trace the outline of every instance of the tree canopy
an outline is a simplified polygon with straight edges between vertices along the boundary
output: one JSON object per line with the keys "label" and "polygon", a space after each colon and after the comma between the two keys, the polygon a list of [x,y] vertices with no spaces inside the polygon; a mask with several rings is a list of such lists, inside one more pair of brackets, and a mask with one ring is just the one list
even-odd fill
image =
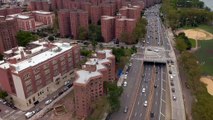
{"label": "tree canopy", "polygon": [[90,24],[89,26],[88,39],[90,40],[94,40],[100,42],[102,42],[102,38],[103,40],[101,33],[101,26],[99,25]]}
{"label": "tree canopy", "polygon": [[55,37],[54,39],[54,36],[49,36],[48,39],[50,41],[54,41]]}
{"label": "tree canopy", "polygon": [[21,46],[25,46],[32,41],[38,40],[37,39],[38,37],[37,36],[32,34],[31,32],[23,31],[19,31],[16,36],[16,37],[18,41],[18,45]]}
{"label": "tree canopy", "polygon": [[112,83],[106,82],[105,81],[104,86],[107,92],[108,97],[107,97],[109,101],[111,108],[111,112],[113,112],[118,111],[120,107],[120,103],[119,98],[123,91],[122,87],[118,87],[116,83]]}
{"label": "tree canopy", "polygon": [[85,28],[83,27],[79,27],[79,31],[78,38],[80,40],[86,40],[87,38],[87,32]]}

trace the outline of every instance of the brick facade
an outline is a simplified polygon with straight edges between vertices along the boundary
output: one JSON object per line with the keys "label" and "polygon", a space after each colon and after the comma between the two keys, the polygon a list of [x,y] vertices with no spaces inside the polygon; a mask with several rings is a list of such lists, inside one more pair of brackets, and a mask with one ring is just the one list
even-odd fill
{"label": "brick facade", "polygon": [[75,107],[75,111],[78,118],[83,119],[87,118],[88,116],[91,112],[92,111],[91,104],[104,95],[104,91],[103,84],[104,81],[114,81],[115,79],[115,59],[114,55],[111,54],[111,50],[104,50],[102,51],[98,51],[97,53],[97,57],[95,58],[90,59],[83,67],[82,70],[79,70],[75,72],[76,76],[74,84]]}
{"label": "brick facade", "polygon": [[1,54],[5,51],[10,49],[16,46],[17,46],[16,33],[17,35],[18,29],[17,23],[15,19],[7,19],[5,20],[0,21],[0,52]]}

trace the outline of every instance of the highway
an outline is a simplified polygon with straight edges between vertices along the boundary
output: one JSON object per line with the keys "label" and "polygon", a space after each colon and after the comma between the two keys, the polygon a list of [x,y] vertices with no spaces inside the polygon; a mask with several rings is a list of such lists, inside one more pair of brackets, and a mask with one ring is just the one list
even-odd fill
{"label": "highway", "polygon": [[[185,118],[183,101],[181,87],[179,82],[178,69],[176,64],[175,55],[170,42],[170,39],[167,34],[165,28],[162,23],[160,19],[159,13],[160,5],[155,5],[145,10],[144,15],[148,22],[147,27],[147,33],[144,41],[139,42],[137,46],[139,50],[137,54],[136,54],[131,58],[132,62],[132,66],[128,75],[127,79],[128,85],[124,87],[124,91],[121,97],[121,108],[118,112],[111,114],[110,120],[156,120],[179,119],[184,120]],[[175,64],[172,69],[176,75],[174,78],[175,79],[174,83],[175,83],[174,87],[170,87],[171,82],[169,78],[170,76],[168,72],[170,68],[168,66],[168,60],[174,60]],[[145,58],[152,56],[157,56],[163,59],[162,53],[164,53],[167,61],[164,63],[160,63],[159,61],[145,62]],[[176,93],[172,92],[170,88],[175,88]],[[173,100],[173,96],[176,96],[177,100]],[[125,108],[129,108],[126,112]],[[155,59],[154,57],[150,59]]]}

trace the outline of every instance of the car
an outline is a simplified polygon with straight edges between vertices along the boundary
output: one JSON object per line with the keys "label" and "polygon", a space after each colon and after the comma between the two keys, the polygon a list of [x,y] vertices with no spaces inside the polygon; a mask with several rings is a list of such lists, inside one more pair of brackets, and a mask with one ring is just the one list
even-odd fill
{"label": "car", "polygon": [[144,107],[147,107],[147,101],[144,102]]}
{"label": "car", "polygon": [[62,95],[64,92],[65,91],[60,91],[58,94],[58,96]]}
{"label": "car", "polygon": [[128,112],[128,107],[126,105],[123,112],[126,113]]}
{"label": "car", "polygon": [[177,99],[175,95],[173,95],[173,101],[177,101],[175,100]]}
{"label": "car", "polygon": [[65,86],[63,90],[64,92],[68,90],[70,88],[66,86]]}
{"label": "car", "polygon": [[54,95],[52,99],[55,100],[58,96],[59,95]]}
{"label": "car", "polygon": [[151,118],[155,117],[154,116],[154,112],[151,112],[150,115]]}
{"label": "car", "polygon": [[174,86],[174,82],[171,81],[171,86]]}
{"label": "car", "polygon": [[39,113],[37,112],[41,111],[41,108],[37,108],[36,110],[35,108],[35,113]]}
{"label": "car", "polygon": [[125,81],[124,80],[123,86],[126,87],[127,86],[127,82]]}
{"label": "car", "polygon": [[154,88],[157,88],[157,85],[155,83]]}
{"label": "car", "polygon": [[172,74],[172,72],[173,71],[169,70],[169,74]]}
{"label": "car", "polygon": [[28,119],[32,117],[35,113],[35,111],[31,111],[33,112],[29,112],[25,113],[25,117]]}
{"label": "car", "polygon": [[173,88],[171,89],[173,93],[175,92],[175,88]]}
{"label": "car", "polygon": [[145,88],[143,88],[142,91],[142,93],[145,93]]}
{"label": "car", "polygon": [[124,79],[127,79],[127,74],[125,74],[124,77]]}
{"label": "car", "polygon": [[52,99],[48,99],[50,100],[45,101],[45,105],[47,105],[51,103],[52,101]]}

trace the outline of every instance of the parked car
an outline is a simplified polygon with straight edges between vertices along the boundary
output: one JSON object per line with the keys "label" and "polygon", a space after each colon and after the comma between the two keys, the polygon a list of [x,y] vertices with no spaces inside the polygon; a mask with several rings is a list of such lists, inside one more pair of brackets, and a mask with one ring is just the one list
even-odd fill
{"label": "parked car", "polygon": [[52,101],[52,99],[48,99],[50,100],[45,101],[45,105],[47,105],[51,103]]}
{"label": "parked car", "polygon": [[58,96],[59,95],[54,95],[53,98],[54,101]]}
{"label": "parked car", "polygon": [[174,86],[174,82],[171,82],[171,86]]}
{"label": "parked car", "polygon": [[25,115],[26,118],[28,119],[32,117],[35,113],[35,111],[31,111],[33,112],[27,112]]}
{"label": "parked car", "polygon": [[173,100],[176,101],[176,99],[177,99],[175,95],[173,95]]}
{"label": "parked car", "polygon": [[60,91],[58,94],[58,96],[62,95],[64,92],[65,91]]}
{"label": "parked car", "polygon": [[42,108],[38,108],[34,111],[37,113],[42,110],[40,109]]}
{"label": "parked car", "polygon": [[126,87],[127,86],[127,82],[125,81],[124,80],[123,86]]}
{"label": "parked car", "polygon": [[127,105],[124,109],[124,113],[127,113],[128,112],[128,108]]}
{"label": "parked car", "polygon": [[175,88],[172,88],[172,92],[174,93],[175,92]]}

